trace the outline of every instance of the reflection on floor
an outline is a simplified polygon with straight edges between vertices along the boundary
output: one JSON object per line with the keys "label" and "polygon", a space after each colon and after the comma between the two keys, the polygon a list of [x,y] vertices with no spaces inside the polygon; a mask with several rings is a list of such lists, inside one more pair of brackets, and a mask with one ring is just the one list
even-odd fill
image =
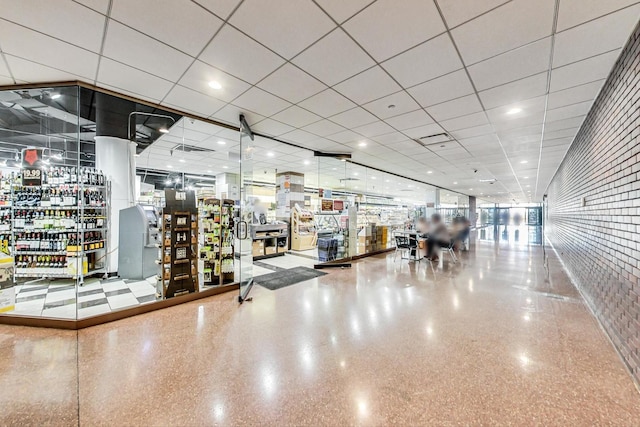
{"label": "reflection on floor", "polygon": [[328,275],[273,291],[256,286],[252,292],[253,302],[237,305],[237,294],[225,294],[75,332],[0,326],[0,399],[3,409],[3,425],[83,425],[197,426],[201,425],[296,426],[391,425],[414,426],[441,425],[600,425],[637,426],[640,418],[640,398],[631,377],[550,250],[545,259],[542,248],[479,241],[455,265],[448,260],[434,273],[424,264],[393,259],[393,253],[355,261],[351,269],[335,269]]}
{"label": "reflection on floor", "polygon": [[[75,282],[70,280],[38,281],[16,286],[16,309],[6,314],[12,314],[42,317],[70,319],[83,318],[102,314],[156,301],[155,278],[151,277],[146,280],[133,280],[87,278],[84,285],[76,290]],[[263,260],[254,264],[253,269],[254,277],[270,274],[279,269],[287,269],[300,266],[313,267],[314,261],[307,258],[287,254],[285,256]]]}

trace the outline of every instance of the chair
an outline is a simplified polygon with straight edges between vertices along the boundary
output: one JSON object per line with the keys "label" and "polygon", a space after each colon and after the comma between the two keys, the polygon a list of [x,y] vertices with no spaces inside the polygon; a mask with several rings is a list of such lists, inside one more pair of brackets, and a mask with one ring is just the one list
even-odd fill
{"label": "chair", "polygon": [[398,252],[401,252],[401,259],[408,259],[409,257],[405,258],[402,256],[402,252],[410,252],[411,248],[409,243],[409,239],[407,236],[399,235],[395,235],[396,250],[394,256],[394,261],[396,261]]}
{"label": "chair", "polygon": [[450,256],[453,262],[457,264],[458,259],[455,253],[455,241],[453,238],[447,246],[443,246],[440,248],[445,249],[445,250]]}
{"label": "chair", "polygon": [[417,235],[411,233],[408,237],[409,250],[409,254],[410,260],[412,255],[413,255],[413,260],[415,261],[419,261],[418,242]]}

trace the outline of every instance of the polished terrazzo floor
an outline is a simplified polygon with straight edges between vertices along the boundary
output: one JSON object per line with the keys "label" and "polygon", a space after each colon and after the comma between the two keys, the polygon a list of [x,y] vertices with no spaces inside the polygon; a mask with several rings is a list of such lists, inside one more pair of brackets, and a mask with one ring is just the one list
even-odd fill
{"label": "polished terrazzo floor", "polygon": [[571,287],[552,253],[545,263],[542,248],[479,241],[455,266],[446,261],[434,274],[426,265],[393,260],[393,255],[373,257],[354,263],[352,269],[334,270],[328,275],[272,292],[258,286],[251,292],[255,300],[238,307],[235,294],[226,294],[76,332],[0,326],[0,403],[3,425],[199,426],[204,425],[342,426],[347,425],[546,425],[599,425],[638,426],[640,418],[640,396],[627,371],[575,289]]}

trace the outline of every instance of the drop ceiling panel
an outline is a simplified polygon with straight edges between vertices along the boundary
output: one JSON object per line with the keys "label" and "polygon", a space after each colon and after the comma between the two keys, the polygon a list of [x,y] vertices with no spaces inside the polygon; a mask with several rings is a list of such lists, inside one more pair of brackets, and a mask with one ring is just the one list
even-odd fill
{"label": "drop ceiling panel", "polygon": [[399,91],[402,88],[390,78],[387,73],[382,70],[379,66],[375,66],[335,86],[334,89],[351,100],[361,105],[374,100]]}
{"label": "drop ceiling panel", "polygon": [[547,89],[547,73],[545,72],[510,83],[499,86],[494,88],[479,92],[479,95],[485,108],[489,109],[507,105],[520,101],[539,96],[544,95]]}
{"label": "drop ceiling panel", "polygon": [[586,116],[579,116],[571,118],[555,121],[547,121],[545,124],[545,132],[550,132],[560,130],[573,128],[580,127],[584,120]]}
{"label": "drop ceiling panel", "polygon": [[50,1],[24,0],[18,4],[11,0],[0,0],[0,7],[2,18],[28,28],[86,49],[99,53],[105,24],[105,17],[94,11],[71,1],[57,2]]}
{"label": "drop ceiling panel", "polygon": [[253,87],[236,99],[233,103],[238,106],[249,110],[264,116],[271,116],[289,107],[290,103],[266,92],[256,87]]}
{"label": "drop ceiling panel", "polygon": [[466,95],[473,93],[473,88],[465,72],[460,70],[410,88],[408,91],[424,108]]}
{"label": "drop ceiling panel", "polygon": [[104,57],[101,61],[97,81],[104,84],[134,93],[141,97],[156,100],[157,103],[164,98],[172,87],[173,83],[171,82],[130,67]]}
{"label": "drop ceiling panel", "polygon": [[440,125],[446,130],[450,132],[462,129],[465,129],[488,124],[485,112],[478,112],[471,114],[439,122]]}
{"label": "drop ceiling panel", "polygon": [[[391,0],[378,0],[345,23],[342,27],[349,33],[379,62],[410,48],[435,36],[446,30],[433,1],[407,0],[399,7],[397,1]],[[389,31],[372,31],[373,28],[378,28],[383,21],[385,28],[393,30],[393,36],[389,37]]]}
{"label": "drop ceiling panel", "polygon": [[254,39],[265,45],[285,58],[290,59],[334,28],[335,24],[331,20],[319,7],[310,0],[297,0],[293,8],[289,0],[273,0],[269,1],[257,0],[245,0],[230,19],[230,23]]}
{"label": "drop ceiling panel", "polygon": [[293,61],[298,66],[328,85],[334,85],[342,81],[375,65],[375,63],[342,29],[337,28],[319,41],[296,57]]}
{"label": "drop ceiling panel", "polygon": [[561,0],[558,15],[558,24],[557,22],[558,31],[562,31],[566,29],[593,19],[611,12],[637,3],[637,0],[609,0],[605,1],[597,0]]}
{"label": "drop ceiling panel", "polygon": [[451,134],[454,138],[459,139],[470,138],[494,133],[493,127],[489,124],[460,130],[452,131]]}
{"label": "drop ceiling panel", "polygon": [[590,100],[594,100],[599,91],[604,83],[604,79],[571,88],[555,92],[549,93],[548,106],[549,109],[557,108],[568,105]]}
{"label": "drop ceiling panel", "polygon": [[435,78],[462,68],[462,64],[450,38],[447,34],[443,34],[403,53],[383,63],[382,67],[386,69],[397,81],[405,87],[409,87]]}
{"label": "drop ceiling panel", "polygon": [[338,133],[346,130],[345,128],[328,120],[321,120],[304,127],[303,130],[314,134],[322,137]]}
{"label": "drop ceiling panel", "polygon": [[181,86],[175,86],[164,99],[163,104],[171,105],[180,109],[183,110],[207,117],[213,114],[225,106],[227,104],[222,101]]}
{"label": "drop ceiling panel", "polygon": [[327,89],[299,103],[300,106],[321,116],[326,117],[346,111],[355,107],[356,105],[343,96],[339,94],[332,89]]}
{"label": "drop ceiling panel", "polygon": [[299,102],[326,89],[326,86],[316,79],[293,65],[287,63],[259,83],[259,87],[294,104]]}
{"label": "drop ceiling panel", "polygon": [[273,119],[289,124],[295,127],[300,128],[321,120],[321,117],[317,115],[299,107],[294,105],[272,116]]}
{"label": "drop ceiling panel", "polygon": [[[473,94],[429,107],[425,110],[437,121],[441,121],[462,116],[466,116],[483,110],[476,94]],[[469,128],[475,124],[470,124]]]}
{"label": "drop ceiling panel", "polygon": [[403,131],[404,134],[413,139],[416,138],[420,138],[444,132],[444,130],[439,125],[434,123],[434,124],[408,129]]}
{"label": "drop ceiling panel", "polygon": [[605,16],[560,33],[556,35],[554,50],[553,66],[558,67],[606,52],[615,49],[620,49],[626,42],[630,33],[638,22],[640,15],[640,4],[619,11]]}
{"label": "drop ceiling panel", "polygon": [[547,121],[553,121],[561,120],[580,116],[584,116],[589,110],[592,104],[592,100],[580,103],[574,104],[567,106],[549,110],[547,112]]}
{"label": "drop ceiling panel", "polygon": [[330,120],[343,126],[348,129],[350,129],[370,123],[377,121],[377,118],[370,113],[363,109],[359,107],[352,109],[330,117]]}
{"label": "drop ceiling panel", "polygon": [[215,14],[222,19],[227,19],[232,11],[234,10],[241,1],[242,0],[194,0],[194,2],[199,4],[203,7]]}
{"label": "drop ceiling panel", "polygon": [[376,121],[376,122],[355,128],[353,130],[358,133],[367,137],[374,137],[380,135],[387,134],[394,131],[392,127],[381,121]]}
{"label": "drop ceiling panel", "polygon": [[373,2],[373,0],[351,0],[347,1],[341,0],[317,0],[316,3],[337,22],[341,23],[355,14]]}
{"label": "drop ceiling panel", "polygon": [[198,5],[189,0],[172,0],[172,8],[157,7],[157,0],[113,0],[111,10],[110,17],[169,45],[192,56],[197,56],[222,25],[223,21],[212,14],[205,11]]}
{"label": "drop ceiling panel", "polygon": [[166,79],[174,81],[178,80],[194,59],[181,52],[112,20],[109,24],[103,52],[105,56]]}
{"label": "drop ceiling panel", "polygon": [[383,120],[395,116],[409,112],[414,111],[420,107],[404,90],[396,93],[363,105],[364,108]]}
{"label": "drop ceiling panel", "polygon": [[544,39],[516,49],[470,66],[468,70],[475,85],[478,90],[483,90],[539,73],[544,72],[548,69],[551,52],[551,36]]}
{"label": "drop ceiling panel", "polygon": [[507,2],[506,0],[485,0],[481,1],[473,0],[438,0],[438,4],[450,29],[460,25],[460,24]]}
{"label": "drop ceiling panel", "polygon": [[433,120],[424,110],[420,109],[408,113],[392,117],[385,120],[388,124],[395,128],[399,130],[403,130],[433,123],[435,122]]}
{"label": "drop ceiling panel", "polygon": [[[23,59],[34,62],[72,74],[80,76],[86,80],[92,81],[95,77],[98,61],[98,55],[20,26],[0,19],[0,45],[4,54],[10,54]],[[30,80],[14,72],[14,76],[19,80],[43,82],[42,78],[38,78],[33,73],[28,71],[31,75]]]}
{"label": "drop ceiling panel", "polygon": [[[227,102],[230,102],[250,88],[249,84],[205,63],[199,61],[195,61],[178,82],[181,85],[191,89]],[[220,89],[214,89],[208,85],[213,81],[217,82],[223,87]]]}
{"label": "drop ceiling panel", "polygon": [[286,62],[274,53],[229,25],[225,25],[200,55],[199,59],[234,76],[253,84],[256,83]]}
{"label": "drop ceiling panel", "polygon": [[605,53],[597,56],[554,69],[552,70],[550,91],[553,92],[588,83],[603,79],[607,77],[619,54],[618,50],[613,52]]}
{"label": "drop ceiling panel", "polygon": [[540,0],[536,1],[524,0],[515,0],[499,7],[490,12],[452,30],[452,34],[466,64],[469,65],[551,35],[555,0]]}
{"label": "drop ceiling panel", "polygon": [[[69,81],[79,79],[82,77],[77,75],[28,61],[11,55],[5,54],[5,57],[14,74],[20,76],[22,80],[29,83],[57,81]],[[14,85],[13,79],[8,79],[7,84]]]}

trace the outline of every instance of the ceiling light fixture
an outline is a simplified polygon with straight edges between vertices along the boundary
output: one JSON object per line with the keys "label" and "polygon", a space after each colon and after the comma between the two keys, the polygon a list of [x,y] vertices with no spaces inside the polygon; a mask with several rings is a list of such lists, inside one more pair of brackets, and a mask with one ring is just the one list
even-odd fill
{"label": "ceiling light fixture", "polygon": [[358,145],[361,147],[366,147],[367,145],[367,143],[365,142],[360,142]]}
{"label": "ceiling light fixture", "polygon": [[519,163],[524,164],[528,163],[528,161],[527,160],[523,160]]}
{"label": "ceiling light fixture", "polygon": [[431,174],[434,172],[432,171],[427,171],[427,174]]}
{"label": "ceiling light fixture", "polygon": [[224,165],[226,166],[223,166],[223,169],[228,169],[228,166]]}
{"label": "ceiling light fixture", "polygon": [[171,165],[167,165],[167,169],[168,168],[172,169],[174,167]]}
{"label": "ceiling light fixture", "polygon": [[184,163],[187,161],[184,159],[179,159],[179,162]]}
{"label": "ceiling light fixture", "polygon": [[211,170],[207,170],[207,173],[213,173],[213,171]]}
{"label": "ceiling light fixture", "polygon": [[217,90],[218,90],[222,89],[222,85],[218,82],[216,81],[210,81],[208,84],[210,88]]}
{"label": "ceiling light fixture", "polygon": [[163,127],[157,130],[160,130],[158,131],[165,134],[169,133],[169,130],[167,128]]}
{"label": "ceiling light fixture", "polygon": [[220,140],[216,142],[220,145],[226,145],[226,142],[221,140]]}
{"label": "ceiling light fixture", "polygon": [[273,157],[274,155],[274,153],[272,152],[268,152],[267,155],[269,157]]}
{"label": "ceiling light fixture", "polygon": [[453,182],[454,185],[457,185],[459,183],[457,182]]}
{"label": "ceiling light fixture", "polygon": [[165,182],[166,185],[170,185],[172,183],[171,179],[167,179]]}
{"label": "ceiling light fixture", "polygon": [[523,110],[520,108],[513,108],[506,112],[508,113],[506,114],[513,115],[521,112]]}
{"label": "ceiling light fixture", "polygon": [[61,96],[61,94],[57,93],[51,94],[51,99],[56,100],[54,99],[59,99]]}
{"label": "ceiling light fixture", "polygon": [[304,162],[302,162],[306,165],[309,165],[310,163],[310,161],[308,160],[304,160]]}

